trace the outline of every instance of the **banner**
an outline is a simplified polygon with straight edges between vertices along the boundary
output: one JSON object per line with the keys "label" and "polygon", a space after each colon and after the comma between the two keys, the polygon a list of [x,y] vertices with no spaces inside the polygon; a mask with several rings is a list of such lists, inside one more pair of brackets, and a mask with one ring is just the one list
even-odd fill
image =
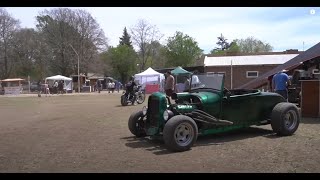
{"label": "banner", "polygon": [[16,87],[4,87],[5,93],[5,95],[19,95],[20,93],[21,88],[18,86]]}

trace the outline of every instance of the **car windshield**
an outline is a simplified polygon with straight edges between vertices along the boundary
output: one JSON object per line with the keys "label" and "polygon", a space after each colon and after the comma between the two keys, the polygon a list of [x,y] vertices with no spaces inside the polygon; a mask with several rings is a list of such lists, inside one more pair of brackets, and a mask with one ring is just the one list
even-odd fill
{"label": "car windshield", "polygon": [[191,76],[191,90],[194,89],[204,88],[208,88],[212,89],[219,90],[221,91],[223,88],[224,74],[212,73],[208,74],[196,74]]}

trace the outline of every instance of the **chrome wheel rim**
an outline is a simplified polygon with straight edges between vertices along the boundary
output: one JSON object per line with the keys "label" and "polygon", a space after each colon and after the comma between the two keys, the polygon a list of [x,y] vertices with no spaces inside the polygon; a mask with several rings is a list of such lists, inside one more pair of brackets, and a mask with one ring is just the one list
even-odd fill
{"label": "chrome wheel rim", "polygon": [[289,110],[284,116],[284,123],[285,127],[289,130],[293,130],[296,127],[298,119],[296,112],[293,110]]}
{"label": "chrome wheel rim", "polygon": [[174,133],[174,137],[176,142],[179,146],[185,146],[189,145],[192,141],[194,136],[194,131],[192,126],[188,123],[180,123],[176,128]]}

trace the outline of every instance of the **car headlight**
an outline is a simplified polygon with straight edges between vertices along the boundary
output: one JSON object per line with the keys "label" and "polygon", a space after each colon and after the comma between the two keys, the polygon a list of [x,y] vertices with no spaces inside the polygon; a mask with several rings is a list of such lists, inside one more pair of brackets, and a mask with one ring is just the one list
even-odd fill
{"label": "car headlight", "polygon": [[166,109],[166,112],[165,110],[163,114],[163,118],[166,122],[169,118],[169,113]]}
{"label": "car headlight", "polygon": [[147,113],[147,107],[145,105],[142,109],[142,110],[144,117]]}

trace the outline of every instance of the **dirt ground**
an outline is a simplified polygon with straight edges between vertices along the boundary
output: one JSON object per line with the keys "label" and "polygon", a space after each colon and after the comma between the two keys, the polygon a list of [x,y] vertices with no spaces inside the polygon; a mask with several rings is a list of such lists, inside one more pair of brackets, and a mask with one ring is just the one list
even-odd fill
{"label": "dirt ground", "polygon": [[189,151],[178,153],[172,153],[166,150],[163,142],[144,138],[140,139],[133,137],[127,126],[128,117],[133,112],[141,109],[143,105],[120,107],[120,93],[110,94],[103,92],[100,94],[96,93],[83,95],[57,95],[39,98],[35,95],[16,97],[0,97],[0,172],[210,172],[290,172],[320,172],[320,119],[303,119],[295,135],[287,137],[277,137],[272,133],[270,125],[252,128],[223,134],[204,137],[199,137],[194,147]]}

